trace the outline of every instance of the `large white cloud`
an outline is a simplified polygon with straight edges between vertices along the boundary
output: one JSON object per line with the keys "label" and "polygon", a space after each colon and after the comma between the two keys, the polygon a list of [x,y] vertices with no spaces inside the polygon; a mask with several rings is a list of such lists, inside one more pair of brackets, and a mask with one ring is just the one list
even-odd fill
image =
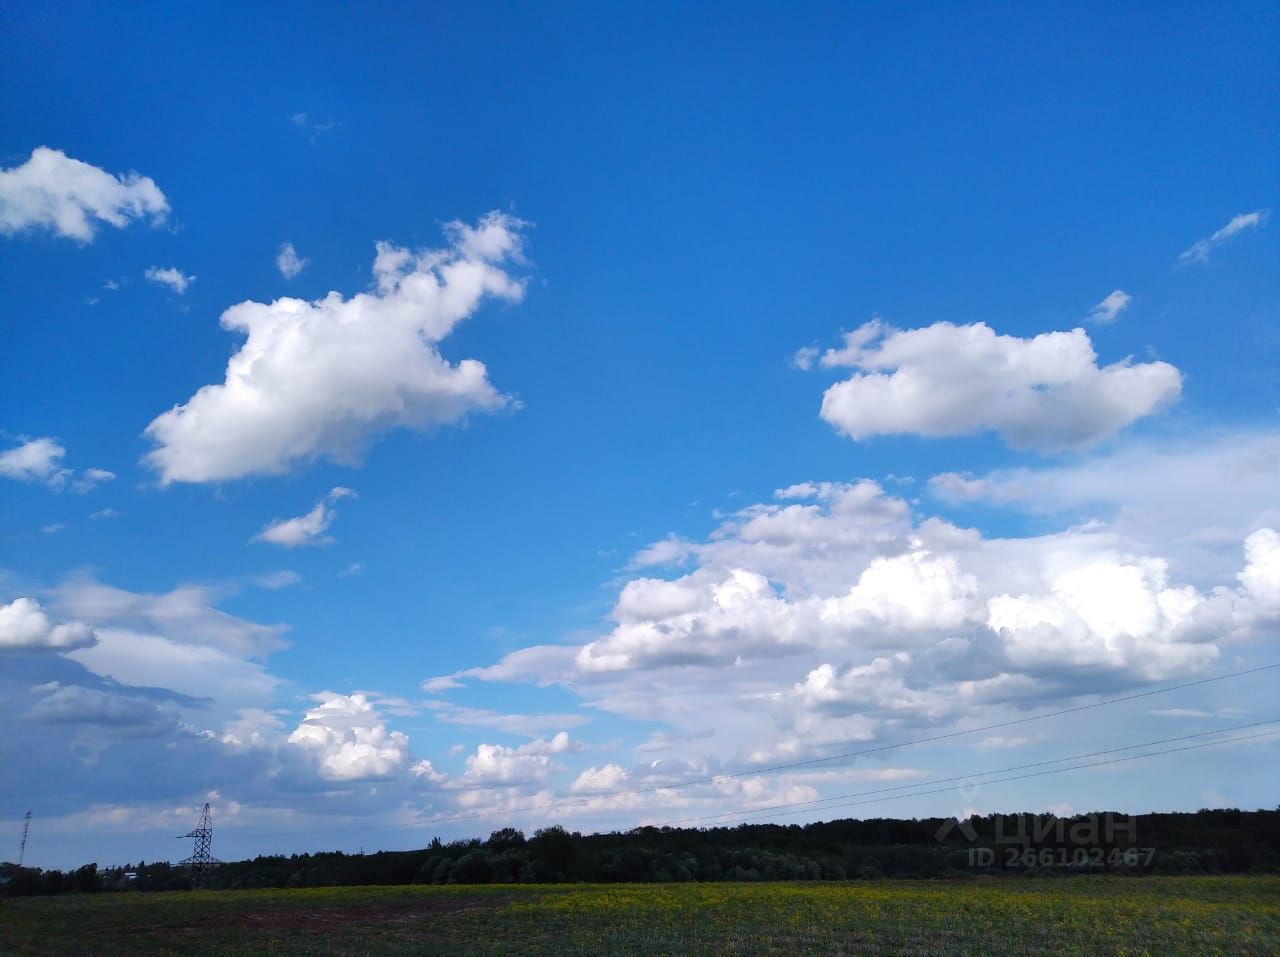
{"label": "large white cloud", "polygon": [[553,757],[581,749],[566,732],[562,731],[549,740],[537,739],[516,747],[483,743],[477,746],[476,752],[466,758],[466,772],[457,780],[461,787],[525,785],[544,781],[560,768]]}
{"label": "large white cloud", "polygon": [[930,437],[960,436],[993,430],[1014,448],[1047,451],[1091,445],[1176,400],[1181,390],[1181,373],[1167,362],[1120,362],[1101,367],[1085,330],[1044,333],[1028,339],[998,334],[983,322],[961,326],[943,322],[915,330],[894,330],[875,319],[846,335],[843,348],[826,351],[821,361],[825,367],[852,367],[856,373],[826,389],[821,409],[822,418],[854,440],[889,434],[914,434]]}
{"label": "large white cloud", "polygon": [[668,750],[684,751],[694,740],[731,765],[809,756],[914,726],[933,727],[1093,691],[1203,674],[1231,648],[1258,639],[1280,616],[1280,537],[1266,527],[1248,536],[1241,569],[1241,538],[1235,540],[1234,569],[1205,586],[1188,583],[1153,546],[1097,522],[1047,534],[996,539],[914,511],[911,505],[872,482],[805,483],[778,490],[773,501],[741,508],[703,541],[680,540],[680,548],[647,549],[647,561],[695,566],[673,577],[640,576],[623,583],[612,613],[613,627],[580,644],[534,646],[511,653],[492,666],[459,672],[458,679],[564,685],[597,709],[661,725]]}
{"label": "large white cloud", "polygon": [[68,156],[62,151],[40,146],[24,164],[10,169],[0,169],[0,234],[10,235],[29,229],[42,229],[83,242],[92,240],[99,222],[121,229],[132,220],[147,217],[154,223],[162,222],[169,211],[168,200],[152,179],[133,172],[117,175]]}
{"label": "large white cloud", "polygon": [[860,574],[857,582],[845,595],[824,600],[821,614],[824,621],[835,626],[897,632],[932,631],[963,628],[972,616],[978,583],[973,575],[962,570],[956,557],[949,555],[939,557],[918,546],[897,556],[875,558]]}
{"label": "large white cloud", "polygon": [[97,636],[89,625],[78,621],[55,623],[37,600],[26,597],[19,597],[8,603],[0,606],[0,652],[42,650],[68,651],[91,646],[97,642]]}
{"label": "large white cloud", "polygon": [[1010,659],[1018,667],[1036,672],[1059,668],[1133,668],[1147,680],[1159,680],[1213,662],[1220,654],[1216,645],[1179,640],[1179,631],[1192,623],[1195,611],[1205,600],[1194,588],[1169,586],[1166,563],[1158,559],[1110,560],[1101,557],[1088,564],[1068,569],[1052,578],[1045,593],[1037,595],[999,595],[990,599],[988,625],[1001,637]]}
{"label": "large white cloud", "polygon": [[630,772],[618,765],[611,762],[599,767],[590,767],[580,773],[570,785],[569,790],[574,793],[587,792],[602,792],[620,790],[626,787],[631,779]]}
{"label": "large white cloud", "polygon": [[842,670],[827,662],[810,671],[790,691],[799,706],[797,715],[802,732],[823,734],[822,724],[849,718],[855,719],[839,729],[837,740],[869,740],[881,714],[901,715],[910,714],[918,717],[937,718],[953,713],[958,705],[954,695],[940,689],[911,688],[907,683],[913,658],[909,653],[900,652],[893,655],[878,657],[865,665],[852,666]]}
{"label": "large white cloud", "polygon": [[317,705],[308,711],[302,721],[289,736],[288,743],[307,751],[316,762],[322,777],[336,781],[349,781],[383,777],[406,768],[409,756],[407,736],[401,732],[389,730],[365,694],[345,695],[329,692],[314,695]]}
{"label": "large white cloud", "polygon": [[[583,646],[574,657],[577,669],[587,673],[682,665],[731,665],[749,658],[788,656],[818,648],[861,646],[868,649],[887,641],[914,644],[917,639],[966,627],[977,609],[975,577],[962,570],[954,556],[936,556],[918,541],[906,544],[902,554],[872,558],[845,592],[827,596],[808,592],[800,580],[788,578],[775,583],[758,571],[734,566],[721,572],[710,566],[672,581],[645,577],[627,582],[612,613],[619,624],[606,635]],[[739,532],[745,532],[761,518],[757,513]],[[836,536],[847,531],[833,522]]]}
{"label": "large white cloud", "polygon": [[423,428],[459,422],[472,412],[493,412],[513,403],[491,385],[484,363],[472,358],[450,363],[436,346],[489,297],[515,302],[523,296],[523,283],[504,270],[504,263],[521,261],[521,221],[493,212],[473,227],[454,222],[448,226],[448,248],[416,252],[379,242],[373,268],[377,289],[347,298],[336,292],[313,302],[285,297],[269,304],[246,301],[224,311],[221,326],[247,338],[228,364],[224,383],[204,386],[189,400],[156,417],[145,432],[157,446],[146,458],[165,482],[211,482],[258,474],[279,474],[294,465],[325,457],[347,463],[356,461],[376,434],[395,427]]}
{"label": "large white cloud", "polygon": [[629,670],[634,668],[687,664],[729,664],[742,654],[784,652],[787,644],[796,636],[797,624],[791,605],[775,594],[767,578],[750,570],[730,569],[723,577],[706,575],[689,576],[673,582],[654,579],[638,579],[626,584],[613,613],[619,623],[611,633],[584,646],[576,656],[576,665],[584,672]]}
{"label": "large white cloud", "polygon": [[1244,592],[1257,606],[1257,614],[1267,617],[1280,616],[1280,535],[1274,529],[1262,528],[1250,535],[1245,542],[1246,566],[1239,576]]}

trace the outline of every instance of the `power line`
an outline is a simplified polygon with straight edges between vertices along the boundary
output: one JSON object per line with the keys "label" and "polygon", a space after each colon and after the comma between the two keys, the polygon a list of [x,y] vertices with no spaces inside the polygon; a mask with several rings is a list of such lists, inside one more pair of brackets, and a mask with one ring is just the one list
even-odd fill
{"label": "power line", "polygon": [[418,826],[428,826],[557,808],[575,807],[605,798],[635,796],[740,778],[811,766],[979,733],[1081,712],[1280,668],[1280,662],[1259,667],[1071,707],[1039,715],[1032,715],[987,725],[821,757],[704,777],[675,783],[595,793],[584,798],[544,802],[521,807],[434,818]]}
{"label": "power line", "polygon": [[[664,822],[652,827],[673,827],[712,818],[729,818],[720,824],[744,823],[764,818],[846,807],[945,793],[954,787],[933,787],[938,784],[987,777],[1012,771],[1076,760],[1140,748],[1279,723],[1280,718],[1227,728],[1157,740],[1061,758],[917,783],[859,792],[802,802],[790,802],[767,807]],[[1263,738],[1280,733],[1280,729],[1272,729],[1264,732],[1101,761],[975,782],[982,784],[1002,783],[1121,763],[1174,753],[1207,748]],[[361,827],[345,829],[313,830],[309,833],[342,833],[382,829],[378,827]],[[845,799],[867,795],[889,795],[851,802]],[[891,792],[908,790],[913,793],[895,794]],[[511,813],[502,810],[494,814]]]}
{"label": "power line", "polygon": [[[1121,763],[1173,753],[1213,747],[1261,738],[1276,734],[1276,729],[1255,734],[1190,745],[1073,766],[1042,771],[979,782],[983,784],[1002,783]],[[867,800],[846,802],[830,805],[819,810],[830,810],[837,807],[848,807],[904,798],[910,798],[948,792],[954,788],[945,787],[890,797],[871,798]],[[800,809],[771,812],[759,816],[770,817],[806,812]],[[747,816],[742,823],[755,818],[757,812],[743,812]]]}
{"label": "power line", "polygon": [[[418,824],[391,826],[374,825],[310,830],[314,834],[337,834],[389,829],[412,829],[513,815],[540,810],[574,808],[603,799],[642,795],[809,766],[862,756],[1004,728],[1095,709],[1276,669],[1280,667],[1279,662],[1257,667],[1057,710],[1038,715],[1031,715],[977,727],[811,759],[715,775],[674,783],[594,793],[580,798],[552,800],[523,806],[459,814],[439,815]],[[238,834],[255,833],[249,829],[235,829]],[[443,793],[453,793],[464,789],[448,788]],[[466,788],[469,792],[485,788]]]}
{"label": "power line", "polygon": [[[1068,761],[1163,743],[1190,739],[1270,724],[1280,723],[1279,719],[1172,738],[1002,769],[890,788],[867,791],[804,802],[794,802],[739,812],[673,821],[651,826],[656,827],[673,827],[711,817],[741,817],[740,823],[815,810],[822,811],[949,792],[951,787],[934,788],[885,797],[873,797],[867,800],[845,801],[848,797],[881,794],[891,791],[922,787],[997,774],[1018,769]],[[1280,733],[1280,728],[1263,732],[1072,766],[976,782],[982,784],[1003,783],[1117,764],[1175,753],[1221,746],[1264,738]],[[376,828],[357,828],[307,832],[312,833],[335,833],[370,830]],[[810,807],[818,803],[827,804],[821,808]],[[724,821],[725,826],[734,822]]]}
{"label": "power line", "polygon": [[[757,808],[723,812],[678,820],[654,826],[672,827],[720,818],[735,818],[745,814],[758,815],[781,809],[827,804],[851,798],[910,790],[941,784],[968,781],[988,783],[977,779],[999,774],[1096,757],[1131,750],[1227,733],[1280,723],[1280,718],[1246,724],[1157,740],[1003,768],[969,773],[926,781],[837,795],[800,802],[789,802]],[[820,806],[812,810],[827,810]],[[915,795],[907,794],[901,796],[910,797]]]}
{"label": "power line", "polygon": [[[950,787],[933,788],[936,784],[1003,773],[1017,769],[1075,760],[1086,757],[1150,746],[1154,744],[1183,740],[1263,725],[1280,723],[1279,719],[1133,745],[1080,755],[951,778],[943,778],[911,785],[860,792],[807,802],[794,802],[739,812],[673,821],[651,826],[658,827],[671,827],[712,817],[741,818],[740,823],[815,810],[820,811],[944,793],[954,789]],[[1117,764],[1175,753],[1221,746],[1264,738],[1280,733],[1276,728],[1263,732],[1072,766],[976,782],[983,784],[1003,783]],[[921,787],[931,787],[911,793],[869,798],[865,800],[846,802],[845,798],[876,794]],[[382,828],[363,827],[325,831],[311,831],[307,833],[336,833],[377,829]],[[826,804],[821,808],[811,807],[819,803]],[[735,821],[722,822],[727,826]]]}
{"label": "power line", "polygon": [[[552,809],[570,809],[607,798],[646,795],[660,791],[670,791],[713,783],[721,780],[741,778],[827,763],[834,761],[919,745],[1010,727],[1100,708],[1155,696],[1234,678],[1239,678],[1280,668],[1280,663],[1274,663],[1182,683],[1093,702],[1086,705],[1077,705],[1038,715],[1029,715],[975,728],[970,728],[884,745],[799,761],[713,775],[670,784],[658,784],[648,787],[597,792],[592,795],[564,800],[545,801],[517,807],[503,807],[497,810],[469,812],[465,814],[440,815],[419,824],[362,825],[339,828],[309,829],[311,834],[346,834],[368,832],[372,830],[415,830],[441,824],[453,824],[462,821],[487,819]],[[236,834],[275,833],[259,829],[233,828]],[[482,788],[467,788],[467,792],[488,789],[498,792],[498,787]],[[444,793],[461,792],[463,788],[447,788]],[[1147,747],[1157,742],[1149,742],[1144,745],[1134,745],[1131,747]]]}

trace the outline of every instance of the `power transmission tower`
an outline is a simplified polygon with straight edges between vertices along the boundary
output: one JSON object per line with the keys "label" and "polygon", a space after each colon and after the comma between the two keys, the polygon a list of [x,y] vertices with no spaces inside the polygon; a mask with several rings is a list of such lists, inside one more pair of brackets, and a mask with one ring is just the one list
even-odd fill
{"label": "power transmission tower", "polygon": [[18,868],[22,867],[25,854],[25,848],[28,836],[30,821],[33,813],[29,810],[25,813],[23,832],[20,847],[20,851],[18,863]]}
{"label": "power transmission tower", "polygon": [[179,863],[188,867],[193,888],[203,884],[208,871],[212,865],[219,863],[211,854],[212,828],[210,804],[205,802],[197,828],[180,838],[194,838],[193,854]]}

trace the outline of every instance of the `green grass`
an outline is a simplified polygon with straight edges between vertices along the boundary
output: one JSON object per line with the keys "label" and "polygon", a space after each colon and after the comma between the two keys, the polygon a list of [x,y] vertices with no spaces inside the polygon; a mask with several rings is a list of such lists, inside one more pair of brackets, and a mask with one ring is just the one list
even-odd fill
{"label": "green grass", "polygon": [[1014,878],[802,884],[545,885],[461,887],[373,887],[73,896],[0,901],[0,954],[450,954],[797,954],[971,954],[1280,955],[1280,877],[1183,877],[1119,878],[1091,876],[1071,878]]}

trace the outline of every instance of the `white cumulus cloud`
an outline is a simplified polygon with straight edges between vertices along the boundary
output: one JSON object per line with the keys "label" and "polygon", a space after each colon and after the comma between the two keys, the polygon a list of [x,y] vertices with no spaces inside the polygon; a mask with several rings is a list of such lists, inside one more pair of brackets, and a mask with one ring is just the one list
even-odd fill
{"label": "white cumulus cloud", "polygon": [[961,570],[956,556],[935,556],[925,549],[914,549],[891,557],[876,557],[861,573],[857,582],[845,595],[823,601],[821,617],[827,624],[847,629],[857,628],[906,632],[961,629],[973,614],[978,584],[973,575]]}
{"label": "white cumulus cloud", "polygon": [[1280,535],[1272,528],[1263,528],[1252,533],[1245,541],[1246,567],[1238,576],[1245,593],[1258,605],[1260,614],[1268,616],[1280,616]]}
{"label": "white cumulus cloud", "polygon": [[567,732],[561,731],[549,740],[538,739],[514,748],[495,744],[479,744],[475,753],[466,758],[466,771],[459,780],[465,785],[508,785],[542,781],[560,768],[554,760],[554,756],[580,750],[581,746],[572,740]]}
{"label": "white cumulus cloud", "polygon": [[81,622],[71,622],[55,623],[36,599],[20,597],[5,605],[0,605],[0,651],[22,651],[45,650],[68,651],[91,646],[96,643],[97,637],[90,626]]}
{"label": "white cumulus cloud", "polygon": [[1219,657],[1216,645],[1185,640],[1180,631],[1190,623],[1203,597],[1189,586],[1170,587],[1165,561],[1146,558],[1130,560],[1099,558],[1057,574],[1048,584],[1047,592],[1039,595],[999,595],[989,600],[988,626],[1001,637],[1012,663],[1033,672],[1062,667],[1082,669],[1125,669],[1135,671],[1148,680],[1158,680],[1206,666]]}
{"label": "white cumulus cloud", "polygon": [[133,172],[117,175],[68,156],[62,151],[40,146],[24,164],[10,169],[0,169],[0,234],[10,235],[26,230],[42,229],[83,242],[92,241],[98,223],[106,223],[117,228],[124,228],[130,220],[149,217],[153,224],[163,221],[169,210],[168,200],[152,179]]}
{"label": "white cumulus cloud", "polygon": [[569,790],[574,793],[612,791],[620,789],[626,786],[630,780],[630,773],[625,769],[611,762],[599,767],[592,767],[582,771],[570,785]]}
{"label": "white cumulus cloud", "polygon": [[[751,505],[727,517],[704,541],[687,540],[681,552],[693,568],[671,578],[635,577],[621,585],[608,628],[584,641],[517,649],[489,667],[468,669],[440,681],[452,686],[469,678],[506,683],[560,684],[581,696],[586,707],[658,724],[672,742],[701,741],[717,761],[762,762],[801,757],[913,727],[947,727],[958,721],[1097,691],[1205,674],[1231,650],[1266,641],[1280,617],[1280,536],[1268,525],[1244,537],[1244,567],[1236,537],[1230,567],[1206,572],[1160,552],[1177,544],[1164,537],[1159,547],[1097,521],[1039,535],[992,537],[921,514],[871,480],[849,483],[801,483],[777,490],[773,501]],[[593,791],[594,772],[574,787]],[[497,764],[503,753],[483,756]]]}
{"label": "white cumulus cloud", "polygon": [[983,322],[960,326],[944,322],[913,330],[899,331],[874,320],[846,335],[844,348],[826,351],[823,366],[855,368],[853,376],[826,389],[820,416],[845,435],[860,440],[876,435],[915,434],[930,437],[959,436],[994,430],[1013,448],[1048,451],[1088,446],[1174,401],[1181,391],[1181,373],[1167,362],[1132,363],[1128,360],[1101,367],[1085,330],[1044,333],[1028,339],[998,334]]}
{"label": "white cumulus cloud", "polygon": [[376,290],[346,298],[336,292],[313,302],[284,297],[270,304],[246,301],[223,312],[221,326],[247,337],[228,364],[224,383],[204,386],[192,398],[155,418],[145,432],[157,446],[146,458],[164,483],[221,481],[256,474],[280,474],[297,464],[325,457],[344,463],[356,462],[375,435],[395,427],[425,428],[461,422],[471,411],[495,412],[514,401],[493,388],[483,362],[469,358],[454,364],[442,357],[436,345],[489,297],[516,302],[523,296],[524,284],[502,268],[506,261],[521,261],[521,221],[493,212],[473,227],[457,222],[448,225],[448,248],[418,252],[379,242],[374,267]]}
{"label": "white cumulus cloud", "polygon": [[403,733],[389,730],[365,694],[344,695],[330,692],[323,692],[314,696],[317,706],[307,711],[303,720],[288,738],[288,743],[303,749],[316,761],[320,775],[328,780],[345,781],[384,777],[405,768],[409,755],[409,740]]}

